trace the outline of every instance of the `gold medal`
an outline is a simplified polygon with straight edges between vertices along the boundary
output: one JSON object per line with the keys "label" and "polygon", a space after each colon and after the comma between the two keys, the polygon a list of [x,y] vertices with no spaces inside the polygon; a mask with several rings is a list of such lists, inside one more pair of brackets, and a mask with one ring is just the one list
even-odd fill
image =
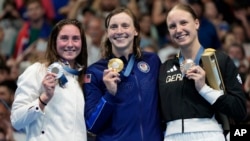
{"label": "gold medal", "polygon": [[114,71],[119,72],[123,69],[124,65],[121,59],[115,58],[111,59],[110,59],[108,64],[108,68],[112,68]]}

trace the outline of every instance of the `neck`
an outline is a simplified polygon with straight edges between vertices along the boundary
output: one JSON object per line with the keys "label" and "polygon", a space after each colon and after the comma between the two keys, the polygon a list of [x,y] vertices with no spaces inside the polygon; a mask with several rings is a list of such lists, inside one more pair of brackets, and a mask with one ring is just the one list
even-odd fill
{"label": "neck", "polygon": [[70,61],[65,59],[61,59],[61,61],[65,64],[69,64],[69,67],[73,69],[75,68],[75,60],[70,60]]}
{"label": "neck", "polygon": [[70,68],[74,69],[75,67],[75,62],[70,61],[69,63],[70,67]]}
{"label": "neck", "polygon": [[126,59],[127,61],[129,58],[129,53],[130,55],[133,51],[132,48],[120,49],[114,49],[113,47],[113,54],[117,57],[119,57],[124,56]]}
{"label": "neck", "polygon": [[182,47],[181,50],[181,54],[184,58],[185,59],[190,59],[194,60],[201,46],[198,42],[197,44],[191,45],[187,47]]}

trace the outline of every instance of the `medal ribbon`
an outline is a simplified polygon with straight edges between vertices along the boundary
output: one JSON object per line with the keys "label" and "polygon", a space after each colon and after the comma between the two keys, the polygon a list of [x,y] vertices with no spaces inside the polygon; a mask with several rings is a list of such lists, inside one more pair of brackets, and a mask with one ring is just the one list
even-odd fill
{"label": "medal ribbon", "polygon": [[[195,62],[195,65],[199,65],[199,62],[202,55],[204,51],[204,48],[201,46],[197,54],[196,55],[194,62]],[[179,64],[182,64],[184,60],[184,58],[180,53]]]}
{"label": "medal ribbon", "polygon": [[123,74],[126,78],[127,77],[129,76],[131,72],[135,61],[135,58],[134,53],[130,58],[127,66]]}
{"label": "medal ribbon", "polygon": [[[79,75],[80,73],[80,72],[74,69],[72,69],[68,67],[64,66],[63,69],[69,73],[75,75]],[[59,84],[62,88],[68,81],[65,75],[63,74],[59,79]]]}

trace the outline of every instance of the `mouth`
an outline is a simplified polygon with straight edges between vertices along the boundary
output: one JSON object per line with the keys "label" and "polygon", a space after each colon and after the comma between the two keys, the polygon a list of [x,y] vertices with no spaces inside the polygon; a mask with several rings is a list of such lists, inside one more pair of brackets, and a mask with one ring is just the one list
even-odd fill
{"label": "mouth", "polygon": [[128,35],[116,35],[115,37],[114,35],[114,40],[119,40],[117,41],[122,40],[128,38]]}
{"label": "mouth", "polygon": [[185,39],[186,36],[187,38],[188,34],[178,34],[180,35],[176,35],[175,37],[177,40],[181,40]]}
{"label": "mouth", "polygon": [[67,52],[75,52],[77,50],[73,49],[65,49],[62,51]]}
{"label": "mouth", "polygon": [[116,37],[113,39],[120,41],[126,39],[123,37]]}

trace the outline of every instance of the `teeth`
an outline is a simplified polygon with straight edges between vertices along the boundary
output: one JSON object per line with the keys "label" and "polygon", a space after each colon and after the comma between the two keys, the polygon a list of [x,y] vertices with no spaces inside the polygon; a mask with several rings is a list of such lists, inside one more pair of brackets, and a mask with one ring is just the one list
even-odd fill
{"label": "teeth", "polygon": [[76,50],[74,50],[63,50],[65,51],[72,52]]}
{"label": "teeth", "polygon": [[182,36],[177,36],[176,38],[178,39],[182,39],[186,36],[184,35],[180,35]]}
{"label": "teeth", "polygon": [[126,38],[124,37],[117,37],[113,39],[117,40],[121,40]]}

